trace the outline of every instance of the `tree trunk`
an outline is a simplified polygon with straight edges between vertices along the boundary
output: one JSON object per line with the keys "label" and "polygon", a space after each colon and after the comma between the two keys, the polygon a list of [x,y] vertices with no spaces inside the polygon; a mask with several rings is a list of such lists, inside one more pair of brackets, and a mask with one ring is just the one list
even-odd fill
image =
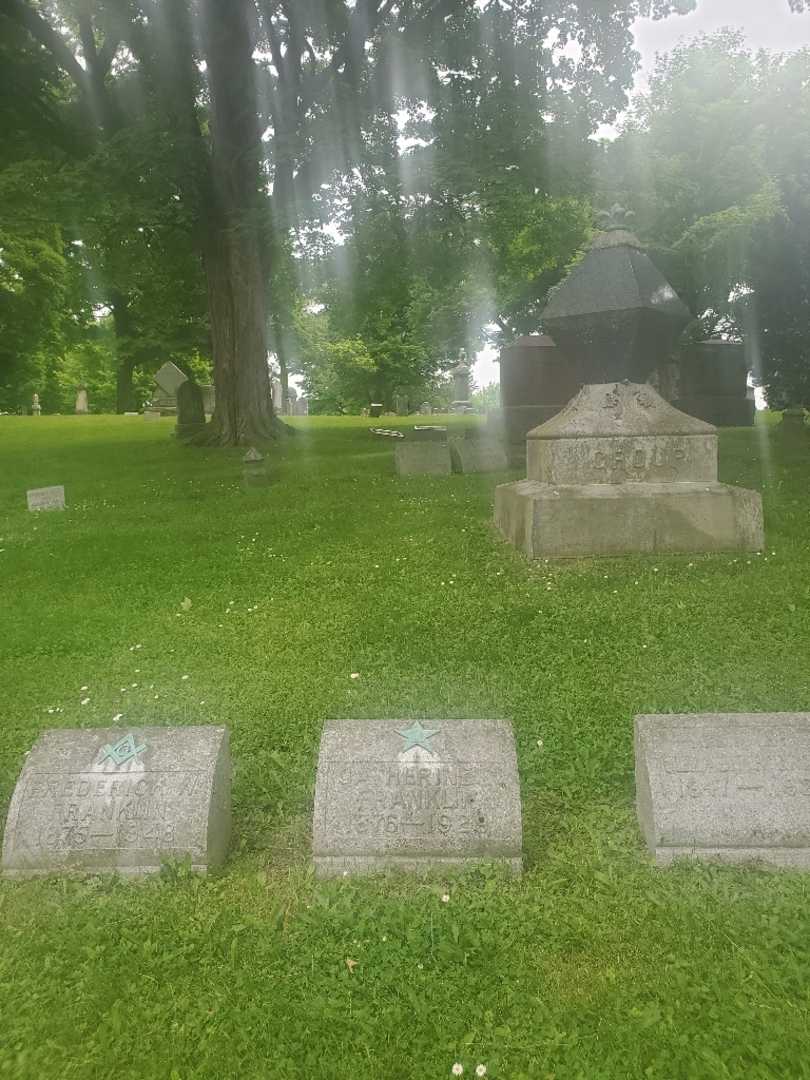
{"label": "tree trunk", "polygon": [[135,363],[130,353],[131,346],[132,322],[126,296],[116,290],[111,293],[110,304],[112,310],[117,362],[116,381],[116,413],[121,414],[134,409],[133,374]]}
{"label": "tree trunk", "polygon": [[260,166],[262,146],[258,127],[250,0],[204,0],[201,6],[211,104],[211,201],[203,241],[203,260],[207,279],[216,397],[216,408],[205,440],[232,445],[273,438],[277,433],[273,412],[267,355],[265,296],[261,243],[266,199]]}

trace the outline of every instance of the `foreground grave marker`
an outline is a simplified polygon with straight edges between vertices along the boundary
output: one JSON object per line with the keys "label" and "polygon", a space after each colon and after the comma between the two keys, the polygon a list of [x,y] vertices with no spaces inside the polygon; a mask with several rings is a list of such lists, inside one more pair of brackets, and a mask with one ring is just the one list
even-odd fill
{"label": "foreground grave marker", "polygon": [[22,878],[52,873],[87,872],[116,872],[130,877],[157,872],[165,858],[191,858],[191,867],[201,872],[224,862],[230,835],[230,760],[227,728],[196,725],[192,727],[144,727],[124,729],[49,730],[42,734],[27,757],[10,804],[3,845],[2,868],[4,876]]}
{"label": "foreground grave marker", "polygon": [[644,836],[659,865],[666,865],[683,856],[734,863],[759,860],[775,866],[810,869],[810,713],[704,714],[637,716],[635,722],[635,750],[638,817]]}
{"label": "foreground grave marker", "polygon": [[28,511],[55,510],[65,510],[65,493],[64,486],[58,485],[36,489],[30,489],[26,492],[27,502]]}
{"label": "foreground grave marker", "polygon": [[522,866],[522,825],[515,745],[511,725],[506,720],[337,720],[327,722],[322,735],[315,794],[313,852],[316,874],[323,877],[351,873],[366,873],[390,867],[411,870],[463,865],[483,860],[500,862],[519,873]]}

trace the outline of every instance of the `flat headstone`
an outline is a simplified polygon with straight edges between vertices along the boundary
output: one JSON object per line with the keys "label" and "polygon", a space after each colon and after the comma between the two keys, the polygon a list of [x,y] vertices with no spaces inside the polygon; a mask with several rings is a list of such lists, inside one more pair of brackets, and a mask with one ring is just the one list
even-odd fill
{"label": "flat headstone", "polygon": [[161,413],[159,410],[151,409],[145,409],[143,413],[144,420],[150,421],[161,420]]}
{"label": "flat headstone", "polygon": [[28,511],[52,510],[65,510],[65,492],[63,484],[36,489],[29,489],[26,493]]}
{"label": "flat headstone", "polygon": [[172,361],[166,361],[156,373],[154,377],[155,381],[161,389],[170,395],[175,395],[180,386],[187,381],[187,376]]}
{"label": "flat headstone", "polygon": [[644,715],[635,719],[635,758],[638,819],[647,843],[659,866],[681,857],[736,863],[758,860],[776,866],[810,870],[810,713]]}
{"label": "flat headstone", "polygon": [[518,874],[522,868],[522,820],[515,744],[511,724],[505,720],[335,720],[326,722],[321,740],[314,806],[313,855],[317,876],[367,873],[388,868],[415,870],[456,866],[483,861],[500,862]]}
{"label": "flat headstone", "polygon": [[446,475],[451,473],[451,461],[450,450],[447,442],[432,439],[416,440],[406,438],[395,442],[395,462],[397,475],[423,474]]}
{"label": "flat headstone", "polygon": [[504,471],[509,468],[506,452],[502,444],[494,439],[478,439],[456,438],[449,441],[454,470],[461,473],[480,473]]}
{"label": "flat headstone", "polygon": [[44,731],[27,756],[9,807],[3,844],[2,869],[4,876],[21,878],[56,873],[116,873],[136,877],[159,871],[163,860],[190,858],[192,870],[204,871],[225,861],[230,835],[230,760],[227,728],[211,726],[149,727]]}

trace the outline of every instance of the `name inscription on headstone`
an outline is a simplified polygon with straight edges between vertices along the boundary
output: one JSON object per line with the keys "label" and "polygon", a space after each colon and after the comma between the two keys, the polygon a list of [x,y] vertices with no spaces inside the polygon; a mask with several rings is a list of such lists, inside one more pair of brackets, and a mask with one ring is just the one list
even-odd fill
{"label": "name inscription on headstone", "polygon": [[501,720],[383,721],[346,721],[327,722],[322,738],[316,787],[313,849],[316,872],[322,876],[351,872],[366,872],[391,866],[412,869],[486,859],[504,862],[517,872],[521,867],[521,815],[514,740],[509,723]]}
{"label": "name inscription on headstone", "polygon": [[664,865],[681,856],[743,862],[757,859],[775,865],[810,869],[810,714],[692,714],[637,717],[635,744],[638,817],[647,842],[658,863]]}
{"label": "name inscription on headstone", "polygon": [[63,484],[36,489],[30,489],[26,492],[27,500],[27,507],[29,511],[53,510],[65,510],[65,490]]}
{"label": "name inscription on headstone", "polygon": [[108,730],[56,730],[43,733],[28,756],[12,799],[5,830],[2,865],[4,876],[19,877],[70,871],[96,872],[115,871],[132,877],[153,872],[168,858],[191,858],[192,869],[204,870],[225,860],[230,830],[230,768],[227,729],[207,726],[179,728],[140,728],[134,731]]}

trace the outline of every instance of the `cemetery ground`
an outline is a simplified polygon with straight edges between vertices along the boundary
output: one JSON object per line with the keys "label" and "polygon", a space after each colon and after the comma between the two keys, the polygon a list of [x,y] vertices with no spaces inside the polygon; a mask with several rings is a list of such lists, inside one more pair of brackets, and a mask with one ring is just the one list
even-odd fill
{"label": "cemetery ground", "polygon": [[[27,1080],[141,1080],[446,1077],[455,1063],[500,1080],[810,1078],[810,878],[797,873],[687,865],[655,870],[643,845],[634,813],[633,718],[635,713],[806,710],[810,707],[810,496],[807,440],[784,439],[770,423],[720,434],[721,480],[763,490],[768,547],[761,555],[682,556],[528,563],[491,528],[493,486],[520,474],[396,478],[391,441],[371,437],[367,419],[312,418],[293,421],[299,434],[268,452],[271,484],[243,490],[241,451],[187,449],[173,442],[171,419],[147,424],[137,417],[0,418],[0,688],[0,815],[4,815],[25,754],[43,728],[145,724],[227,724],[232,740],[234,840],[226,868],[203,879],[174,864],[148,883],[58,879],[0,883],[0,1077]],[[317,882],[310,871],[310,828],[318,739],[326,717],[419,718],[511,717],[517,738],[524,820],[525,873],[517,880],[490,869],[423,879],[397,876]],[[25,488],[65,484],[68,511],[27,513]]]}

